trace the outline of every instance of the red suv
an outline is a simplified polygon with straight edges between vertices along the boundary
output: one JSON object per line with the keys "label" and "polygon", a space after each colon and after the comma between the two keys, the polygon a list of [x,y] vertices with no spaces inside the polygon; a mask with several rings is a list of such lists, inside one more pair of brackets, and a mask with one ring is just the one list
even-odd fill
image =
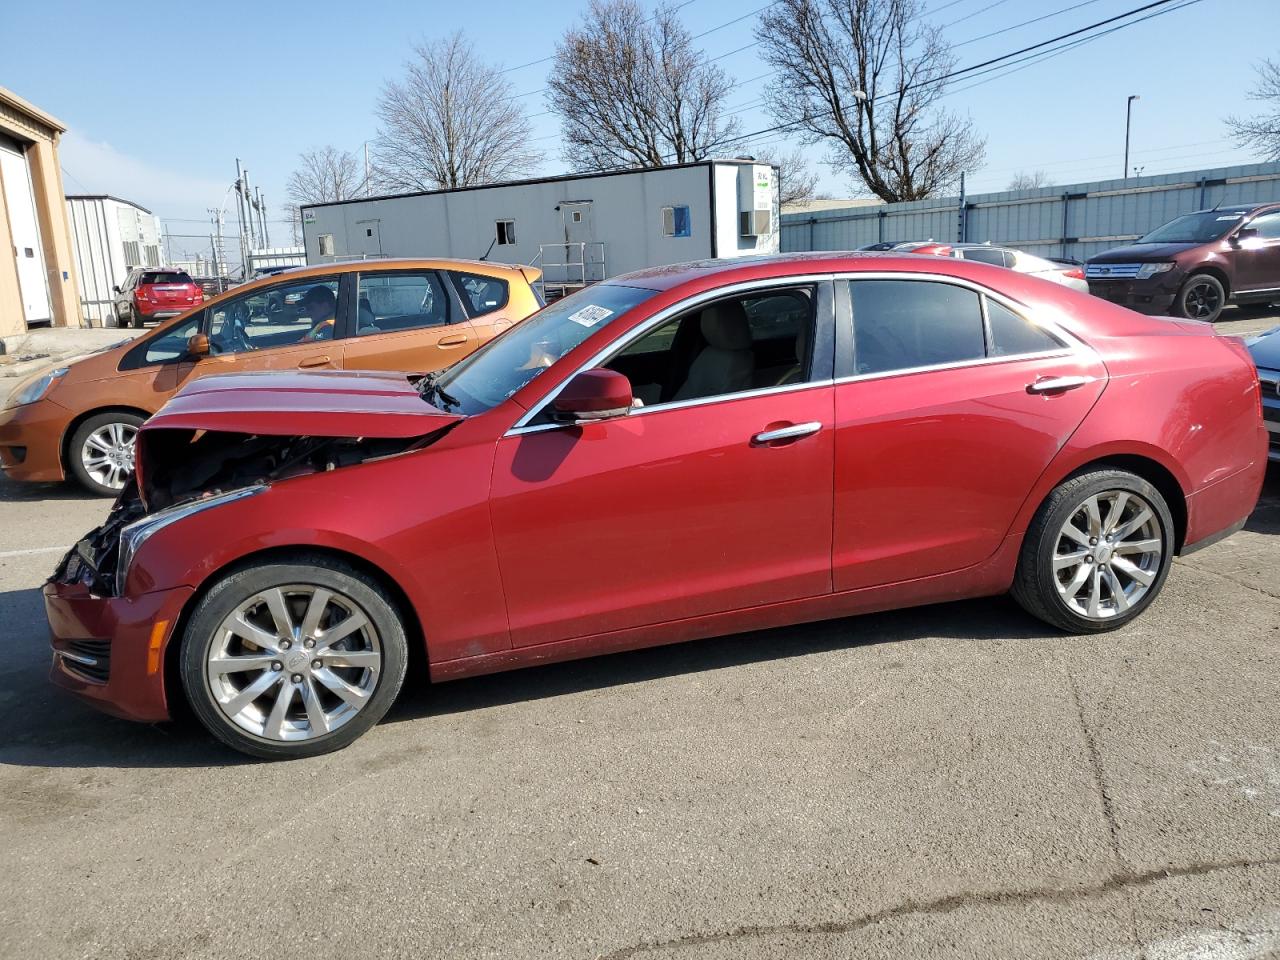
{"label": "red suv", "polygon": [[1106,251],[1088,261],[1085,272],[1091,294],[1148,314],[1171,314],[1209,322],[1217,320],[1227,303],[1265,303],[1280,299],[1280,202],[1219,207],[1182,216],[1162,226],[1132,244]]}
{"label": "red suv", "polygon": [[145,321],[158,321],[176,316],[203,303],[203,290],[186,272],[173,269],[137,267],[131,270],[122,286],[116,286],[113,306],[117,326],[142,328]]}

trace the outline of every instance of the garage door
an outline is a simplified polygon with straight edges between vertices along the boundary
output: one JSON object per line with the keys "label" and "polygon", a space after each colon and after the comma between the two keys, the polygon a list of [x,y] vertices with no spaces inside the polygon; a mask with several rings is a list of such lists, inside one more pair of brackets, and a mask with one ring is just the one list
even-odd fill
{"label": "garage door", "polygon": [[3,187],[5,205],[7,209],[25,318],[27,325],[49,322],[51,314],[47,277],[30,175],[24,150],[16,141],[0,135],[0,183]]}

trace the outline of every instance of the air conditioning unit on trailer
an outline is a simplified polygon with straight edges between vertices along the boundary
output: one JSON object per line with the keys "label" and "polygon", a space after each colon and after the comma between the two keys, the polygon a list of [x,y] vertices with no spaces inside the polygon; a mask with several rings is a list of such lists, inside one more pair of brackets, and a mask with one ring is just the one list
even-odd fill
{"label": "air conditioning unit on trailer", "polygon": [[739,211],[739,235],[743,237],[768,236],[772,231],[772,212],[774,201],[774,171],[770,165],[755,164],[740,166],[738,175]]}

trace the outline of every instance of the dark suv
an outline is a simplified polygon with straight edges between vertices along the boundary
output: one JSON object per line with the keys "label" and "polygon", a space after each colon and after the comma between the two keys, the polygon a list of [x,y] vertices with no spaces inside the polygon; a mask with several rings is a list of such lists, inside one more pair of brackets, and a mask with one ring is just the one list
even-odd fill
{"label": "dark suv", "polygon": [[1264,303],[1280,299],[1280,203],[1225,206],[1178,217],[1132,244],[1107,251],[1088,260],[1085,272],[1091,294],[1148,314],[1171,314],[1213,322],[1228,303]]}

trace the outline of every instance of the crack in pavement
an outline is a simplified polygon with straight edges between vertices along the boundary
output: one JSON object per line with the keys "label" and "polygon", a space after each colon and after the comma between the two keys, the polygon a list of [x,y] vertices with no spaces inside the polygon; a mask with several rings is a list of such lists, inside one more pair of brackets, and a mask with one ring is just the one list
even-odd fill
{"label": "crack in pavement", "polygon": [[1162,880],[1202,876],[1225,871],[1261,867],[1280,866],[1280,856],[1255,860],[1238,860],[1196,864],[1139,872],[1123,868],[1113,872],[1094,884],[1075,888],[1048,887],[970,892],[950,895],[926,901],[909,900],[895,906],[848,920],[764,925],[745,925],[722,931],[691,934],[661,942],[641,943],[596,956],[601,960],[623,960],[660,950],[674,950],[742,939],[758,939],[778,935],[793,934],[830,936],[851,933],[885,922],[915,915],[944,915],[970,906],[1012,906],[1034,903],[1069,904],[1115,892],[1150,886]]}
{"label": "crack in pavement", "polygon": [[1254,591],[1272,599],[1280,600],[1280,595],[1260,587],[1253,583],[1216,571],[1178,559],[1174,562],[1182,569],[1194,572],[1206,574],[1232,583]]}

